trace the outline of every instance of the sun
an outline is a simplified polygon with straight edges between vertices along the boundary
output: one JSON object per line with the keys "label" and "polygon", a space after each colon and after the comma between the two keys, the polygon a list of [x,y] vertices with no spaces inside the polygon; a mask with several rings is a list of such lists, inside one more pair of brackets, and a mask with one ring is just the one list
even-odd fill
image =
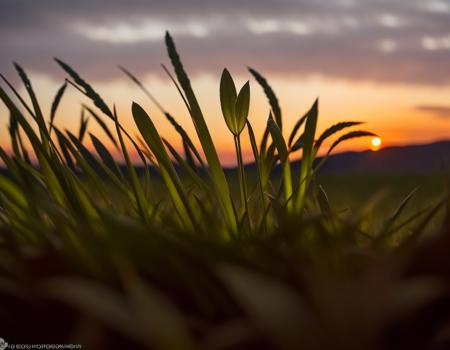
{"label": "sun", "polygon": [[375,151],[379,150],[381,146],[382,142],[381,138],[379,137],[373,137],[371,140],[370,145],[372,150]]}

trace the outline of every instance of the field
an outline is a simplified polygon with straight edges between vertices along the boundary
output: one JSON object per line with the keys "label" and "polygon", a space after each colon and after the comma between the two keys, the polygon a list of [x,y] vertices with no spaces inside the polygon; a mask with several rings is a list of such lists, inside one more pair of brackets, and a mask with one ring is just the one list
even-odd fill
{"label": "field", "polygon": [[[445,349],[450,346],[450,228],[446,175],[321,174],[322,161],[314,162],[326,140],[333,140],[323,159],[324,163],[338,145],[356,138],[376,136],[353,121],[344,121],[328,127],[322,134],[317,134],[318,100],[290,132],[286,130],[274,90],[260,73],[250,69],[251,75],[265,92],[271,112],[264,135],[254,135],[248,116],[250,90],[248,82],[238,90],[228,70],[223,71],[219,90],[223,115],[236,148],[237,169],[224,171],[206,122],[170,34],[166,34],[166,45],[174,74],[164,67],[186,105],[201,145],[201,153],[175,118],[165,111],[132,73],[122,69],[164,113],[180,137],[183,153],[165,140],[143,107],[129,102],[140,136],[130,136],[121,123],[114,106],[108,106],[94,88],[69,65],[57,59],[68,78],[55,97],[50,116],[45,116],[24,69],[15,66],[28,94],[27,100],[2,76],[9,92],[0,87],[0,98],[10,111],[9,128],[12,154],[0,148],[0,155],[7,169],[0,178],[0,335],[11,344],[79,344],[88,349]],[[59,129],[53,124],[66,88],[74,88],[92,101],[86,112],[103,129],[104,135],[90,135],[85,117],[81,118],[78,135]],[[242,164],[241,133],[249,134],[255,162],[250,169]],[[115,159],[101,141],[106,136],[123,154],[122,160]],[[295,151],[303,156],[298,169],[290,163]],[[137,152],[141,164],[132,164],[130,152]],[[89,150],[82,141],[90,137],[95,149]]]}
{"label": "field", "polygon": [[[318,181],[327,189],[327,193],[330,200],[337,208],[356,210],[366,203],[370,198],[379,194],[381,197],[378,204],[372,211],[372,216],[368,221],[376,226],[382,224],[384,218],[388,217],[395,211],[402,201],[408,194],[416,189],[417,191],[414,198],[412,198],[407,208],[405,208],[404,215],[411,215],[430,205],[439,201],[447,190],[448,186],[448,174],[393,174],[385,173],[371,174],[361,173],[359,174],[326,174],[318,177]],[[429,229],[433,228],[435,230],[439,229],[441,224],[440,220],[436,219],[430,223]]]}

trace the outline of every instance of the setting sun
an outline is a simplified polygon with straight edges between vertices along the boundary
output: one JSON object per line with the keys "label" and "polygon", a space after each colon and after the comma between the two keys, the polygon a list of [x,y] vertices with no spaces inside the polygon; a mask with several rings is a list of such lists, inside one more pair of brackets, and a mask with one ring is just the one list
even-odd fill
{"label": "setting sun", "polygon": [[375,151],[381,148],[380,147],[382,143],[382,141],[380,137],[373,137],[371,140],[371,148],[374,152]]}

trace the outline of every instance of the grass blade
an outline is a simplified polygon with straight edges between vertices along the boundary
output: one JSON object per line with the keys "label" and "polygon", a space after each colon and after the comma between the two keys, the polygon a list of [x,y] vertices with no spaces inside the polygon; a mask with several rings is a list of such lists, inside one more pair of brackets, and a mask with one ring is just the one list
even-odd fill
{"label": "grass blade", "polygon": [[92,143],[97,153],[108,168],[112,171],[117,175],[121,177],[123,176],[123,175],[119,167],[111,154],[101,141],[94,135],[90,133],[89,134],[89,135],[92,141]]}
{"label": "grass blade", "polygon": [[142,136],[157,159],[163,177],[166,185],[167,186],[174,205],[178,212],[183,223],[187,227],[192,229],[194,227],[193,220],[194,216],[191,210],[190,205],[182,184],[164,147],[163,143],[153,123],[147,114],[137,103],[133,103],[132,108],[133,117],[138,128]]}
{"label": "grass blade", "polygon": [[228,226],[232,233],[237,231],[237,222],[231,198],[227,181],[219,160],[216,150],[201,110],[191,86],[190,81],[182,65],[173,40],[168,32],[166,32],[166,42],[167,50],[179,82],[186,96],[189,106],[189,110],[205,155],[207,159],[213,182],[215,186],[224,215]]}
{"label": "grass blade", "polygon": [[317,153],[320,147],[325,140],[337,132],[338,132],[346,128],[362,124],[362,122],[355,122],[349,121],[351,122],[340,122],[330,127],[323,132],[320,136],[316,142],[314,146],[316,151],[315,152]]}
{"label": "grass blade", "polygon": [[77,72],[72,69],[69,65],[58,59],[54,57],[54,59],[60,66],[65,71],[69,74],[76,83],[84,89],[84,94],[93,101],[94,105],[113,120],[114,120],[113,114],[109,108],[100,96],[86,81],[81,78]]}
{"label": "grass blade", "polygon": [[352,131],[338,138],[330,147],[328,151],[325,156],[321,159],[319,163],[314,169],[314,173],[317,173],[320,168],[324,165],[330,156],[332,151],[341,143],[351,139],[363,137],[377,136],[377,135],[371,132],[365,131]]}
{"label": "grass blade", "polygon": [[115,147],[118,147],[115,137],[114,138],[113,134],[108,127],[101,117],[90,108],[87,106],[83,105],[83,108],[89,112],[90,114],[102,129],[105,133],[109,139],[113,143]]}
{"label": "grass blade", "polygon": [[276,122],[280,130],[282,130],[282,116],[281,109],[279,105],[278,100],[273,90],[267,81],[262,75],[252,68],[248,67],[248,69],[253,76],[256,80],[262,87],[271,107]]}
{"label": "grass blade", "polygon": [[[291,168],[289,160],[288,151],[287,146],[283,137],[281,131],[277,125],[272,118],[269,118],[268,123],[270,133],[273,141],[277,149],[278,153],[283,169],[283,176],[284,190],[285,200],[288,201],[292,195],[292,179]],[[287,208],[289,212],[292,210],[292,203],[293,202],[289,201]]]}
{"label": "grass blade", "polygon": [[50,114],[49,133],[50,136],[51,134],[55,119],[57,110],[61,100],[67,87],[67,81],[65,81],[62,86],[58,90],[52,103]]}
{"label": "grass blade", "polygon": [[119,122],[117,116],[115,116],[116,129],[118,136],[120,145],[126,162],[127,168],[130,178],[132,188],[134,193],[138,211],[145,222],[149,223],[149,211],[150,207],[138,178],[136,171],[132,163],[125,145],[122,134]]}
{"label": "grass blade", "polygon": [[83,107],[81,110],[80,123],[80,125],[78,137],[79,141],[82,142],[84,138],[86,132],[89,119],[89,117],[85,117],[85,110]]}
{"label": "grass blade", "polygon": [[294,206],[296,211],[301,212],[305,204],[307,191],[311,177],[312,167],[314,159],[314,155],[313,148],[316,131],[318,115],[318,100],[317,98],[310,110],[307,114],[308,116],[306,120],[303,142],[303,148],[299,181],[299,189],[294,201]]}
{"label": "grass blade", "polygon": [[377,135],[371,132],[365,131],[354,131],[346,134],[342,136],[332,144],[332,145],[328,151],[327,154],[329,154],[341,143],[348,140],[356,138],[365,137],[377,136]]}
{"label": "grass blade", "polygon": [[[258,181],[258,186],[260,194],[262,211],[264,212],[266,207],[265,200],[264,192],[264,188],[262,180],[261,167],[261,162],[258,151],[255,137],[252,126],[251,125],[249,121],[247,119],[247,125],[249,137],[251,144],[253,154],[257,171]],[[264,214],[263,223],[263,228],[265,233],[267,233],[267,224],[266,217]]]}
{"label": "grass blade", "polygon": [[292,130],[288,140],[288,144],[289,148],[292,148],[292,146],[294,139],[297,134],[298,131],[305,122],[309,115],[309,112],[308,112],[304,115],[297,121]]}
{"label": "grass blade", "polygon": [[27,75],[21,66],[16,63],[13,63],[22,81],[23,82],[32,102],[33,108],[35,113],[36,121],[39,127],[40,135],[41,133],[42,144],[46,152],[49,153],[50,149],[49,143],[50,137],[43,115],[35,94],[30,81]]}

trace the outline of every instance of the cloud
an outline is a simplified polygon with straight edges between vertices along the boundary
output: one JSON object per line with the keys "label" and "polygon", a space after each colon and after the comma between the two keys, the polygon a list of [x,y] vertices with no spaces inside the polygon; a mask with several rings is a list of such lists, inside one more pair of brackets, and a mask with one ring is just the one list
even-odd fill
{"label": "cloud", "polygon": [[413,108],[416,109],[416,110],[430,114],[437,117],[446,118],[450,118],[450,106],[427,105],[420,105]]}
{"label": "cloud", "polygon": [[84,24],[80,23],[75,27],[77,31],[88,39],[96,41],[102,41],[114,44],[132,44],[141,42],[161,40],[161,33],[164,33],[167,28],[171,27],[171,33],[180,37],[189,36],[202,38],[209,34],[208,28],[201,23],[191,22],[173,24],[155,20],[144,22],[137,24],[120,23],[108,26],[102,26],[92,25],[88,23]]}
{"label": "cloud", "polygon": [[116,79],[121,73],[114,68],[119,62],[139,74],[160,73],[160,62],[166,62],[163,36],[166,29],[170,29],[190,73],[217,73],[225,66],[243,72],[247,65],[254,66],[267,74],[301,77],[313,74],[321,74],[332,78],[435,85],[450,84],[450,62],[448,58],[448,38],[450,34],[450,1],[431,1],[407,0],[261,0],[257,2],[253,0],[167,0],[163,1],[131,0],[126,1],[112,0],[43,0],[38,1],[4,0],[0,3],[0,30],[2,37],[0,44],[0,72],[11,72],[11,61],[17,60],[29,69],[57,77],[62,76],[52,59],[55,55],[70,63],[88,78],[100,80]]}
{"label": "cloud", "polygon": [[425,49],[433,51],[438,50],[449,50],[450,52],[450,34],[448,35],[439,37],[435,37],[427,36],[422,38],[422,45]]}

